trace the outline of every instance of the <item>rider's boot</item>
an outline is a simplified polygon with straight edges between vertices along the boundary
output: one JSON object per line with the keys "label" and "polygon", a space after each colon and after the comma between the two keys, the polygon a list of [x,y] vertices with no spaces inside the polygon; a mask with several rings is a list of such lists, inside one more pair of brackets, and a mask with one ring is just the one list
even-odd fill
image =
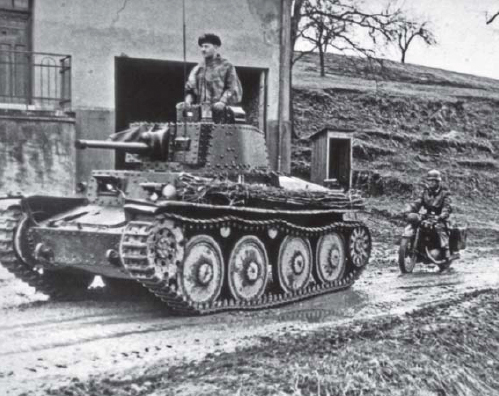
{"label": "rider's boot", "polygon": [[446,258],[450,261],[453,261],[460,258],[460,253],[458,252],[454,252],[456,253],[450,253],[448,258]]}
{"label": "rider's boot", "polygon": [[450,262],[460,258],[460,256],[459,252],[454,252],[456,253],[451,252],[450,249],[444,249],[444,257],[446,261]]}
{"label": "rider's boot", "polygon": [[460,257],[459,253],[451,253],[448,249],[444,249],[444,263],[440,264],[439,267],[440,272],[441,272],[449,268],[453,261],[459,258]]}

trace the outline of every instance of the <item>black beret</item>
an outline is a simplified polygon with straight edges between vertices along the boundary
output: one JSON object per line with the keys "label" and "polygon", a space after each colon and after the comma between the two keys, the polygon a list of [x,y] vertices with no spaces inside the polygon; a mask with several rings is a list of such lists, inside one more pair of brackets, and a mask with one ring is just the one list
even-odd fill
{"label": "black beret", "polygon": [[221,46],[221,41],[220,37],[212,33],[205,33],[198,38],[198,45],[201,46],[205,43],[210,43],[217,46]]}

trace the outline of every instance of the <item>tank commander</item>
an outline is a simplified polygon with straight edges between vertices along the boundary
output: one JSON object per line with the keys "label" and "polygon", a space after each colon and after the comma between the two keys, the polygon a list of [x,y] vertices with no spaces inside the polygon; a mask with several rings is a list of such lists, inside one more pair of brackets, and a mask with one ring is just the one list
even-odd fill
{"label": "tank commander", "polygon": [[[440,240],[441,248],[445,253],[445,258],[452,260],[458,258],[459,254],[453,254],[449,250],[449,218],[452,211],[451,202],[451,194],[447,187],[442,184],[441,173],[435,169],[429,171],[426,177],[427,185],[418,198],[413,202],[407,205],[404,212],[409,216],[418,214],[422,207],[427,211],[427,214],[436,216],[438,222],[436,226],[436,231]],[[406,227],[413,227],[411,224]]]}
{"label": "tank commander", "polygon": [[196,103],[210,103],[214,111],[220,112],[224,110],[227,105],[234,105],[238,103],[242,100],[242,87],[235,68],[227,59],[221,57],[219,50],[221,46],[221,40],[219,36],[211,33],[202,34],[198,39],[198,44],[200,48],[203,59],[199,64],[194,67],[190,73],[185,86],[185,90],[186,94],[184,103],[180,103],[181,108]]}

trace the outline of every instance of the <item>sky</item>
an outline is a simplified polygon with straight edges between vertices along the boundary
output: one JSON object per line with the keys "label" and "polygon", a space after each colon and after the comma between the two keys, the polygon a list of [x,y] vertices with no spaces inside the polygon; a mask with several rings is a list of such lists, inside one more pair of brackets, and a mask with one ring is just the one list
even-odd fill
{"label": "sky", "polygon": [[[407,52],[406,62],[494,78],[499,80],[499,18],[491,24],[486,26],[486,12],[490,14],[499,10],[499,0],[406,0],[398,2],[412,15],[425,17],[432,21],[433,28],[438,44],[433,47],[428,47],[421,41],[414,43],[414,47]],[[369,0],[369,2],[377,2],[382,3],[386,0]]]}
{"label": "sky", "polygon": [[[414,41],[411,45],[406,55],[406,63],[410,63],[499,79],[499,16],[491,25],[486,25],[486,12],[491,14],[499,10],[499,0],[363,0],[370,7],[381,9],[389,1],[403,7],[407,15],[431,21],[433,30],[437,40],[437,45],[429,47],[424,44],[422,40]],[[399,61],[401,56],[395,51],[390,51],[386,53],[387,58]]]}

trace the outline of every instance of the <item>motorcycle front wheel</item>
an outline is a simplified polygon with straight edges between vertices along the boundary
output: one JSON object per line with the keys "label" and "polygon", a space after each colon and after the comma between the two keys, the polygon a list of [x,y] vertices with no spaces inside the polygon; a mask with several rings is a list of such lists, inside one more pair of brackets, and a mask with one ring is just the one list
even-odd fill
{"label": "motorcycle front wheel", "polygon": [[417,255],[412,248],[412,238],[403,237],[400,242],[399,251],[398,262],[401,273],[411,273],[414,268],[416,263]]}

